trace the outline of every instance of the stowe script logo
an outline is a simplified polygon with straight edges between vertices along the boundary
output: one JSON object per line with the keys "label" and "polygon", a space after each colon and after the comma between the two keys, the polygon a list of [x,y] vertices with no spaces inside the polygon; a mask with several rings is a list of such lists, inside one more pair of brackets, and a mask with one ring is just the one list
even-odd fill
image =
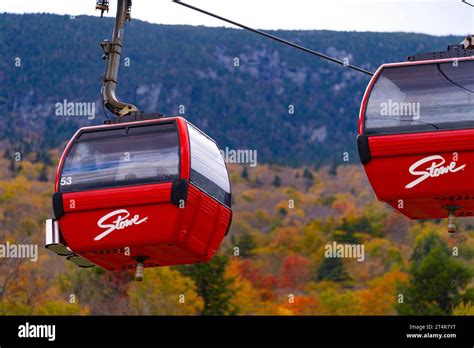
{"label": "stowe script logo", "polygon": [[[446,160],[442,156],[438,155],[434,155],[422,159],[413,164],[409,169],[410,174],[415,176],[419,176],[418,178],[405,186],[405,188],[410,189],[414,187],[429,178],[433,178],[441,176],[450,173],[455,173],[462,170],[466,167],[467,164],[457,167],[457,161],[452,161],[449,165],[445,166]],[[429,163],[429,165],[425,166],[424,165]]]}
{"label": "stowe script logo", "polygon": [[[129,219],[131,213],[124,209],[120,209],[112,212],[102,217],[97,223],[98,227],[107,230],[94,238],[95,241],[99,241],[111,233],[117,230],[122,230],[128,227],[141,224],[147,221],[148,217],[141,219],[139,215],[134,215],[134,218]],[[111,219],[115,218],[115,220]]]}

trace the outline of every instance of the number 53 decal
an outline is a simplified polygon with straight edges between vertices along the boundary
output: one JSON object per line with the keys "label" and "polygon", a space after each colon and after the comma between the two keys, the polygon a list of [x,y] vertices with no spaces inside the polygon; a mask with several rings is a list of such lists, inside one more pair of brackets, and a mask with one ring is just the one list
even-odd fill
{"label": "number 53 decal", "polygon": [[71,185],[72,183],[72,177],[62,177],[60,183],[61,186]]}

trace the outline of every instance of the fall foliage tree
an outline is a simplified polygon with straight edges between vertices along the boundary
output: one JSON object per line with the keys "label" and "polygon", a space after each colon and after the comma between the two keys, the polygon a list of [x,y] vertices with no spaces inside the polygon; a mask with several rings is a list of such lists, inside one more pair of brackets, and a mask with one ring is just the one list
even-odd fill
{"label": "fall foliage tree", "polygon": [[129,287],[133,280],[133,274],[129,271],[107,272],[101,268],[97,267],[89,269],[80,269],[72,264],[68,264],[68,272],[59,277],[60,285],[63,293],[68,294],[73,294],[79,303],[87,305],[92,315],[103,315],[108,314],[119,315],[129,313],[130,309],[129,297],[128,293]]}
{"label": "fall foliage tree", "polygon": [[[23,157],[21,162],[15,162],[15,178],[10,171],[10,158],[0,158],[0,237],[3,242],[40,245],[40,260],[35,263],[25,260],[0,258],[0,315],[162,315],[349,315],[440,314],[473,315],[474,294],[467,268],[472,267],[474,259],[474,235],[463,232],[462,239],[451,239],[449,247],[435,231],[445,231],[440,222],[411,222],[391,212],[383,205],[376,202],[359,167],[346,166],[335,176],[328,175],[327,171],[308,170],[314,177],[314,185],[308,190],[309,175],[300,168],[271,167],[263,165],[251,169],[251,178],[243,180],[240,166],[230,167],[234,196],[234,219],[229,237],[225,238],[221,251],[233,256],[233,247],[240,247],[240,256],[225,257],[219,254],[208,264],[171,268],[146,269],[144,283],[134,283],[132,271],[108,272],[101,269],[80,269],[49,251],[41,250],[44,240],[44,219],[51,216],[52,183],[39,180],[42,173],[53,173],[55,168],[47,164],[47,153]],[[324,257],[324,246],[334,241],[365,244],[365,262]],[[276,176],[289,185],[276,190],[272,182]],[[453,256],[450,247],[459,245],[459,257]],[[398,304],[398,294],[403,294],[404,304]],[[294,200],[295,208],[289,208],[289,199]],[[52,162],[57,163],[57,153]],[[299,171],[299,181],[294,179]]]}
{"label": "fall foliage tree", "polygon": [[364,289],[359,292],[360,306],[361,310],[360,315],[391,315],[396,314],[395,307],[397,303],[397,285],[404,283],[408,280],[408,275],[398,270],[395,270],[388,272],[381,277],[370,281],[368,289]]}
{"label": "fall foliage tree", "polygon": [[248,180],[249,176],[248,170],[246,166],[245,166],[242,171],[241,173],[241,177],[246,180]]}
{"label": "fall foliage tree", "polygon": [[319,303],[319,312],[316,314],[323,315],[359,315],[361,310],[360,307],[360,300],[357,292],[349,290],[342,289],[338,283],[328,281],[330,282],[322,282],[316,293]]}
{"label": "fall foliage tree", "polygon": [[303,256],[296,254],[291,254],[284,258],[280,274],[280,287],[286,289],[298,290],[302,290],[308,282],[310,274],[309,267],[310,263],[309,259]]}
{"label": "fall foliage tree", "polygon": [[239,248],[239,256],[246,258],[252,257],[254,255],[254,251],[257,247],[257,244],[252,234],[246,231],[241,235],[241,236],[237,238],[237,242],[236,240],[233,244]]}
{"label": "fall foliage tree", "polygon": [[267,293],[267,289],[258,288],[249,280],[244,276],[243,271],[246,267],[247,262],[238,258],[233,258],[229,263],[225,274],[227,278],[231,278],[234,280],[228,287],[236,294],[229,301],[230,306],[233,310],[235,314],[242,315],[275,315],[280,313]]}
{"label": "fall foliage tree", "polygon": [[280,176],[276,175],[273,180],[272,185],[273,183],[273,186],[277,188],[281,186],[281,180]]}
{"label": "fall foliage tree", "polygon": [[324,258],[317,270],[317,281],[328,281],[343,282],[351,279],[349,275],[344,266],[343,261],[339,258]]}
{"label": "fall foliage tree", "polygon": [[225,277],[225,272],[228,261],[227,257],[220,255],[216,255],[209,263],[180,267],[181,273],[193,279],[197,287],[197,291],[204,301],[204,307],[202,311],[202,315],[222,315],[235,314],[235,311],[229,304],[230,299],[235,295],[234,290],[230,287],[234,279]]}
{"label": "fall foliage tree", "polygon": [[462,302],[462,292],[472,279],[472,271],[459,261],[453,257],[447,244],[436,233],[431,232],[418,239],[413,252],[412,261],[409,272],[410,279],[408,283],[400,286],[398,291],[404,296],[404,302],[397,306],[397,313],[404,315],[447,315],[451,314],[454,308]]}
{"label": "fall foliage tree", "polygon": [[146,270],[143,282],[135,282],[131,285],[128,293],[130,298],[131,305],[135,312],[140,315],[189,315],[200,314],[204,307],[204,302],[197,292],[196,285],[192,279],[182,275],[179,271],[168,268],[155,268]]}
{"label": "fall foliage tree", "polygon": [[49,178],[48,177],[48,170],[46,166],[47,165],[43,165],[39,175],[38,178],[39,181],[44,182],[48,182]]}

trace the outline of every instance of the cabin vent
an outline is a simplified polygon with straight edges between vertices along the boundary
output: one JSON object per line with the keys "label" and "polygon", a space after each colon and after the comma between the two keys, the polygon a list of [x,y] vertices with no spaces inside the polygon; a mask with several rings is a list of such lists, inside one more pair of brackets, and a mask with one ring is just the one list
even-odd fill
{"label": "cabin vent", "polygon": [[119,249],[104,249],[100,250],[92,251],[92,253],[97,254],[121,254],[125,252],[125,249],[121,249],[117,248]]}
{"label": "cabin vent", "polygon": [[460,195],[458,196],[443,196],[435,197],[435,199],[443,202],[450,201],[458,201],[469,200],[473,199],[473,196],[468,195],[462,196],[464,195]]}

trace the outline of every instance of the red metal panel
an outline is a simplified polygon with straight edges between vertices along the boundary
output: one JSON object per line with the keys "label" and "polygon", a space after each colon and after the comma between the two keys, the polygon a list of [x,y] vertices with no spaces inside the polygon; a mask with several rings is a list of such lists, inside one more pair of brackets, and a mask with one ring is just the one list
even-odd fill
{"label": "red metal panel", "polygon": [[217,222],[209,243],[208,250],[209,255],[214,255],[217,251],[229,227],[231,219],[231,211],[227,208],[223,206],[220,206],[220,210],[219,214],[217,218]]}
{"label": "red metal panel", "polygon": [[414,198],[404,200],[404,209],[398,208],[398,202],[386,202],[394,209],[411,219],[430,219],[447,218],[447,212],[444,206],[460,206],[461,208],[456,212],[456,216],[461,217],[470,217],[474,216],[474,195],[466,196],[445,196]]}
{"label": "red metal panel", "polygon": [[474,129],[458,130],[403,134],[376,136],[369,137],[369,146],[372,157],[378,157],[401,156],[419,154],[444,153],[454,151],[461,152],[474,150]]}
{"label": "red metal panel", "polygon": [[[184,209],[169,203],[170,184],[150,185],[149,189],[132,192],[132,187],[127,188],[93,192],[94,197],[90,196],[91,192],[72,193],[67,195],[68,199],[72,197],[82,209],[69,209],[59,221],[60,227],[67,245],[75,252],[106,269],[113,270],[135,267],[134,256],[147,256],[146,266],[151,267],[206,262],[214,256],[223,239],[231,220],[231,211],[192,185],[189,186],[188,201]],[[113,198],[107,202],[106,197],[113,190]],[[167,199],[163,198],[168,194]]]}
{"label": "red metal panel", "polygon": [[190,191],[192,196],[198,196],[195,200],[197,204],[195,214],[192,218],[192,222],[188,239],[190,250],[201,256],[206,261],[212,258],[217,250],[223,239],[230,223],[231,217],[230,210],[213,199],[192,185],[190,185]]}
{"label": "red metal panel", "polygon": [[192,232],[189,241],[190,247],[197,255],[208,256],[209,251],[208,246],[211,236],[215,231],[216,218],[218,217],[219,208],[219,204],[201,192],[199,207],[196,213],[196,217],[194,219],[192,227]]}
{"label": "red metal panel", "polygon": [[151,184],[139,186],[129,186],[97,190],[68,193],[63,194],[63,203],[65,212],[74,212],[88,210],[94,210],[126,206],[131,206],[152,204],[170,202],[172,183],[167,183]]}
{"label": "red metal panel", "polygon": [[110,208],[70,213],[66,213],[59,221],[61,230],[68,245],[75,252],[131,247],[150,244],[173,243],[173,234],[178,213],[178,208],[170,203],[138,206],[123,206],[119,208]]}
{"label": "red metal panel", "polygon": [[[461,151],[459,152],[433,152],[429,154],[420,154],[386,157],[375,157],[365,166],[365,170],[372,186],[379,200],[387,202],[402,213],[411,218],[427,219],[447,216],[445,206],[451,205],[448,199],[441,199],[445,197],[459,197],[474,196],[474,151]],[[462,199],[456,204],[464,208],[464,214],[472,210],[474,201]],[[398,210],[399,202],[402,202],[403,208]],[[458,214],[462,214],[463,210],[459,210]]]}

